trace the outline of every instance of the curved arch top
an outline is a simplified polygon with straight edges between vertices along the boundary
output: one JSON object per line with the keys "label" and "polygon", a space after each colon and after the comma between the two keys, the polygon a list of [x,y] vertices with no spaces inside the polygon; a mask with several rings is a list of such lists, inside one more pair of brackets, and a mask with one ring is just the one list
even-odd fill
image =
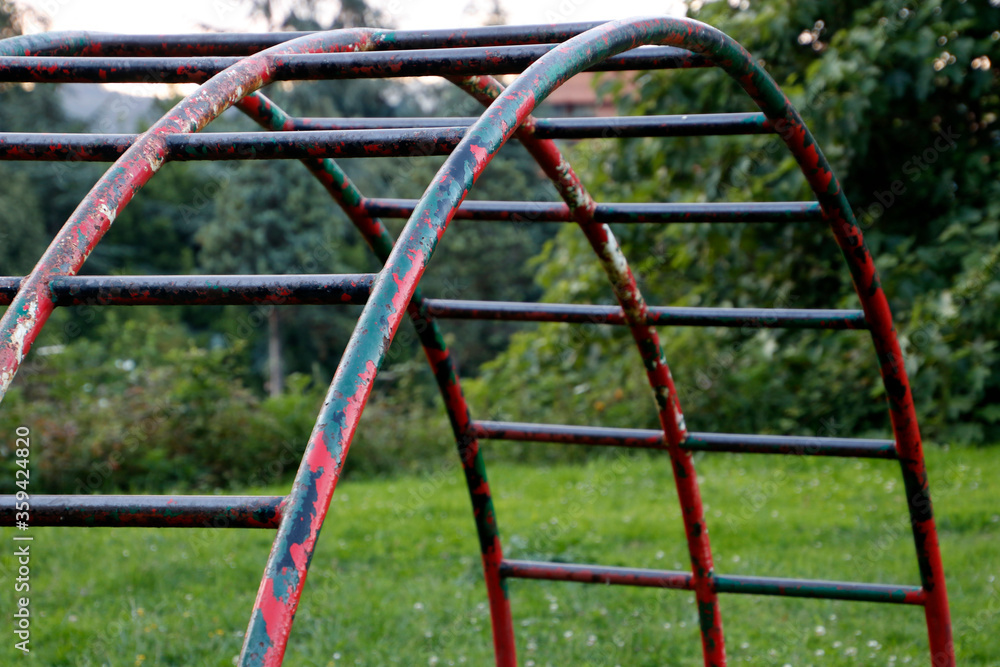
{"label": "curved arch top", "polygon": [[[171,134],[199,131],[228,107],[271,80],[274,70],[273,55],[371,48],[376,31],[367,28],[310,35],[271,48],[249,57],[213,78],[176,106],[142,135],[102,177],[70,217],[24,282],[0,322],[0,401],[6,393],[22,361],[55,306],[47,286],[52,277],[59,275],[75,275],[119,213],[166,160],[164,137]],[[15,45],[26,48],[37,45],[37,39],[27,38]],[[76,33],[70,33],[68,48],[75,46]]]}
{"label": "curved arch top", "polygon": [[[946,593],[926,483],[920,440],[908,385],[885,296],[879,288],[875,268],[841,188],[805,124],[772,79],[740,45],[722,33],[700,22],[673,18],[641,18],[604,24],[562,43],[523,72],[485,112],[446,161],[414,209],[363,312],[335,377],[305,458],[317,457],[317,463],[309,468],[313,475],[332,463],[337,475],[370,389],[373,378],[431,255],[455,212],[488,163],[542,99],[571,76],[603,59],[644,44],[667,44],[706,54],[742,85],[774,125],[799,162],[848,261],[882,363],[881,370],[889,391],[893,427],[905,478],[923,584],[927,597],[926,610],[933,654],[947,657],[952,654]],[[318,504],[325,507],[330,497],[324,495]]]}

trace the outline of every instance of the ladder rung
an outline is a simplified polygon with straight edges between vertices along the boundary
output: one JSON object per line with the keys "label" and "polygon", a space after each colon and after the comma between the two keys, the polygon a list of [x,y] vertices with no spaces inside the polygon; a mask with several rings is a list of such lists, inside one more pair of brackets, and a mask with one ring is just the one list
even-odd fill
{"label": "ladder rung", "polygon": [[[661,203],[597,203],[593,218],[597,223],[669,223],[686,222],[701,223],[724,222],[744,223],[822,221],[822,209],[818,203],[807,201],[786,202]],[[550,202],[524,202],[485,200],[464,201],[453,219],[525,222],[573,222],[566,204]],[[365,198],[361,204],[369,214],[377,217],[404,219],[411,215],[417,202],[413,199]]]}
{"label": "ladder rung", "polygon": [[[263,304],[286,305],[321,304],[362,304],[366,302],[376,274],[307,274],[303,275],[200,275],[154,276],[60,276],[50,280],[50,291],[57,306],[92,305],[242,305]],[[0,306],[9,304],[19,288],[22,277],[0,277]]]}
{"label": "ladder rung", "polygon": [[610,446],[661,449],[667,448],[662,431],[639,429],[632,429],[511,422],[475,421],[471,424],[472,434],[481,439],[526,441],[584,445]]}
{"label": "ladder rung", "polygon": [[[541,139],[571,139],[729,135],[774,133],[773,129],[763,113],[719,113],[710,114],[597,117],[545,118],[536,119],[534,137]],[[393,128],[469,127],[479,117],[368,117],[364,118],[296,118],[292,120],[292,130],[343,130]]]}
{"label": "ladder rung", "polygon": [[[859,310],[672,307],[650,307],[646,324],[665,326],[714,326],[732,328],[770,328],[852,330],[867,329],[864,313]],[[627,324],[623,311],[619,306],[488,301],[425,299],[429,314],[442,319],[460,319],[622,325]]]}
{"label": "ladder rung", "polygon": [[[94,527],[220,528],[277,528],[280,520],[281,508],[284,498],[279,496],[215,496],[89,495],[33,495],[30,500],[29,526]],[[2,495],[0,499],[0,526],[15,526],[15,495]]]}
{"label": "ladder rung", "polygon": [[838,457],[898,459],[894,440],[798,436],[754,435],[714,433],[689,433],[688,437],[682,445],[685,450],[697,451],[828,456]]}
{"label": "ladder rung", "polygon": [[[883,440],[818,437],[705,433],[691,432],[681,446],[685,449],[696,451],[772,454],[897,459],[894,441]],[[568,444],[660,449],[666,449],[663,431],[655,430],[508,422],[474,421],[471,426],[473,435],[482,439],[529,441]]]}
{"label": "ladder rung", "polygon": [[[254,33],[133,34],[87,33],[87,51],[107,56],[144,57],[161,55],[180,56],[219,55],[248,55],[292,39],[313,34],[317,31],[290,31],[286,32]],[[548,43],[560,43],[591,28],[602,25],[603,21],[534,25],[497,25],[458,29],[392,30],[391,39],[379,41],[379,49],[400,50],[435,47],[444,44],[455,47],[490,46],[515,43],[531,44]]]}
{"label": "ladder rung", "polygon": [[576,564],[513,560],[504,560],[500,563],[501,577],[510,578],[569,581],[584,583],[637,586],[689,590],[693,589],[693,579],[691,574],[686,572]]}
{"label": "ladder rung", "polygon": [[[168,159],[174,161],[274,160],[279,159],[384,157],[407,157],[449,154],[464,136],[465,128],[446,127],[427,129],[388,129],[215,133],[172,134],[164,137]],[[0,160],[113,162],[118,159],[137,139],[138,135],[100,134],[0,133]]]}
{"label": "ladder rung", "polygon": [[[390,78],[422,76],[461,76],[491,74],[519,74],[552,49],[556,45],[517,45],[461,48],[421,49],[401,51],[342,52],[272,55],[275,80],[359,79]],[[83,83],[203,83],[243,58],[223,56],[120,58],[116,57],[24,56],[0,56],[0,82]],[[591,67],[586,71],[621,71],[713,67],[712,62],[705,56],[675,47],[652,46],[639,48],[605,59]]]}
{"label": "ladder rung", "polygon": [[[926,595],[920,587],[817,580],[715,575],[712,580],[716,592],[725,593],[846,600],[901,604],[924,605]],[[514,560],[503,560],[500,567],[501,576],[508,578],[567,581],[585,583],[619,585],[689,590],[693,589],[693,578],[689,573],[646,569]]]}
{"label": "ladder rung", "polygon": [[729,576],[715,575],[714,580],[715,590],[720,593],[744,594],[846,600],[898,604],[924,605],[927,596],[919,586],[890,585],[835,581],[742,576]]}

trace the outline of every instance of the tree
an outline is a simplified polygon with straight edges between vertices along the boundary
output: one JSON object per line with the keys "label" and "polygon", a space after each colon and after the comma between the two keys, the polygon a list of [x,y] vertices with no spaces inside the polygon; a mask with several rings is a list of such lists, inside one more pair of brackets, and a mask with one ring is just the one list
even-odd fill
{"label": "tree", "polygon": [[[5,275],[25,274],[30,270],[63,220],[57,218],[67,202],[59,195],[62,189],[76,190],[68,184],[61,165],[0,163],[0,174],[4,187],[0,193],[0,264]],[[0,130],[7,132],[38,132],[66,126],[66,120],[60,105],[56,86],[44,85],[7,83],[0,85]],[[24,13],[18,6],[7,0],[0,0],[0,39],[22,34]]]}

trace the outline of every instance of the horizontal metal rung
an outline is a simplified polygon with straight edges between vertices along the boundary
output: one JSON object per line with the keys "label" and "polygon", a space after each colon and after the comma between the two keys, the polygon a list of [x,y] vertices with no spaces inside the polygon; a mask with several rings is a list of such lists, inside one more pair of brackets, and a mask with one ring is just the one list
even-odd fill
{"label": "horizontal metal rung", "polygon": [[[248,55],[290,40],[315,33],[314,30],[264,33],[205,33],[166,35],[115,34],[90,32],[77,34],[87,39],[83,50],[89,55],[136,57],[171,56]],[[461,29],[411,30],[396,30],[389,32],[386,39],[378,38],[378,48],[382,50],[400,50],[420,48],[434,48],[446,44],[450,47],[493,46],[517,43],[528,44],[559,43],[603,23],[599,21],[561,24],[487,26]],[[33,55],[50,54],[35,47],[32,51]],[[60,44],[52,48],[59,52],[67,47]]]}
{"label": "horizontal metal rung", "polygon": [[[650,307],[645,324],[665,326],[714,326],[732,328],[778,328],[848,330],[868,329],[863,311],[838,310],[736,308]],[[456,300],[426,299],[425,303],[429,314],[444,319],[462,319],[619,325],[628,325],[621,307],[616,306]]]}
{"label": "horizontal metal rung", "polygon": [[633,568],[599,566],[514,560],[502,560],[500,567],[501,577],[511,578],[568,581],[583,583],[622,585],[688,590],[693,588],[693,578],[691,573]]}
{"label": "horizontal metal rung", "polygon": [[612,428],[547,424],[485,421],[474,421],[471,426],[472,432],[477,438],[498,440],[543,442],[568,444],[663,449],[667,448],[663,432],[654,430]]}
{"label": "horizontal metal rung", "polygon": [[[446,155],[456,147],[464,135],[466,128],[445,128],[421,129],[327,130],[291,132],[260,132],[172,134],[164,137],[168,159],[174,161],[302,159],[313,158],[406,157]],[[0,160],[39,161],[109,162],[117,160],[137,139],[138,135],[62,134],[37,133],[0,133]]]}
{"label": "horizontal metal rung", "polygon": [[[31,495],[28,526],[35,527],[53,526],[72,527],[145,527],[168,528],[278,528],[284,496],[184,496],[112,495]],[[0,526],[16,526],[16,498],[12,495],[2,495],[0,499]]]}
{"label": "horizontal metal rung", "polygon": [[[775,132],[763,113],[721,113],[715,114],[666,115],[610,117],[542,118],[535,121],[534,137],[541,139],[566,139],[697,136],[763,134]],[[477,117],[383,117],[379,118],[297,118],[292,120],[292,130],[335,130],[399,128],[468,127],[476,121]]]}
{"label": "horizontal metal rung", "polygon": [[714,589],[720,593],[726,593],[843,600],[898,604],[923,605],[927,596],[919,586],[888,585],[834,581],[741,576],[731,576],[715,575],[714,580]]}
{"label": "horizontal metal rung", "polygon": [[717,433],[690,433],[682,446],[686,450],[697,451],[822,456],[862,458],[877,458],[894,460],[898,458],[894,440],[790,436],[727,434]]}
{"label": "horizontal metal rung", "polygon": [[[274,80],[299,80],[458,76],[520,73],[555,47],[555,45],[519,45],[461,48],[272,55],[269,60],[274,69]],[[81,83],[202,83],[240,61],[240,57],[219,56],[127,58],[116,57],[0,56],[0,82]],[[651,46],[637,49],[603,60],[588,71],[619,71],[713,67],[708,57],[675,47]]]}
{"label": "horizontal metal rung", "polygon": [[[56,306],[101,305],[245,305],[262,304],[285,305],[322,304],[365,304],[376,276],[372,274],[311,274],[307,275],[193,275],[167,276],[62,276],[53,278],[48,284]],[[0,305],[10,304],[22,281],[21,277],[0,277]]]}
{"label": "horizontal metal rung", "polygon": [[[897,459],[894,441],[844,438],[707,433],[691,432],[681,446],[685,450],[699,451],[772,454],[786,455]],[[479,438],[499,440],[545,442],[551,443],[657,449],[667,449],[663,432],[656,430],[507,422],[477,421],[472,423],[472,434]]]}
{"label": "horizontal metal rung", "polygon": [[[717,575],[712,578],[715,591],[721,593],[749,594],[770,596],[833,599],[899,604],[924,605],[926,595],[920,587],[817,580]],[[693,589],[693,578],[690,573],[633,568],[511,560],[503,560],[500,567],[501,576],[508,578],[537,579],[689,590]]]}
{"label": "horizontal metal rung", "polygon": [[[781,202],[667,203],[609,203],[597,204],[593,218],[597,223],[751,223],[819,221],[823,219],[822,209],[816,201]],[[465,201],[453,217],[458,220],[509,221],[519,223],[554,222],[574,222],[566,204],[551,202]],[[418,199],[367,198],[363,200],[362,207],[373,216],[404,219],[411,215]]]}
{"label": "horizontal metal rung", "polygon": [[[304,159],[308,158],[407,157],[449,154],[456,147],[475,118],[444,118],[440,119],[313,119],[308,122],[315,128],[281,132],[187,133],[164,135],[168,159],[175,161]],[[727,118],[705,121],[703,116],[672,116],[562,119],[539,121],[538,136],[567,138],[694,135],[709,133],[710,128],[729,129],[727,133],[762,132],[771,131],[763,114],[715,114]],[[139,137],[133,134],[32,133],[0,133],[0,161],[55,161],[108,162],[117,160]],[[666,221],[653,218],[688,214],[703,218],[741,218],[751,221],[781,217],[808,215],[812,202],[786,203],[702,204],[616,205],[605,205],[597,211],[598,218],[614,221],[619,217],[645,222]],[[389,200],[410,204],[409,200]]]}

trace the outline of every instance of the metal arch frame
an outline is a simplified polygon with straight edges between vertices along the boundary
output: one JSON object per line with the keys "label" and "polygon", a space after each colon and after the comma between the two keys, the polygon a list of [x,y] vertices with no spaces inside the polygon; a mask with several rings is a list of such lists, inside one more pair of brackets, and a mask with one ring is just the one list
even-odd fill
{"label": "metal arch frame", "polygon": [[[568,78],[599,60],[646,43],[666,43],[712,54],[717,63],[742,85],[777,129],[798,160],[847,259],[879,354],[906,487],[920,566],[932,656],[953,657],[946,593],[913,405],[887,303],[877,281],[878,276],[842,191],[804,123],[773,81],[742,47],[720,32],[699,22],[675,19],[645,19],[604,24],[563,43],[526,70],[484,113],[449,157],[415,207],[374,288],[339,367],[307,450],[290,501],[289,514],[310,520],[310,531],[301,542],[292,541],[284,518],[267,568],[247,641],[260,641],[264,609],[285,614],[275,621],[282,630],[293,615],[298,596],[319,527],[305,504],[326,508],[377,369],[437,243],[468,192],[497,151],[527,118],[537,103]],[[678,448],[684,436],[683,418],[668,383],[661,390],[655,384],[669,446]],[[288,551],[303,550],[306,560],[292,561],[299,571],[296,589],[285,600],[273,593],[281,557],[288,568],[290,558],[276,553],[283,540],[289,540]],[[725,648],[710,642],[714,628],[702,626],[706,664],[723,664]],[[706,552],[707,560],[696,561],[693,587],[700,587],[698,567],[708,565],[701,578],[711,581],[711,556]],[[276,637],[266,633],[271,642],[283,654],[287,631]],[[625,313],[633,321],[645,320],[640,297],[635,295],[638,312]],[[332,480],[314,491],[332,463]],[[684,513],[688,530],[693,518]],[[384,277],[391,272],[392,284]]]}
{"label": "metal arch frame", "polygon": [[[492,502],[478,441],[471,433],[471,418],[459,381],[457,371],[436,321],[422,306],[420,292],[416,290],[408,309],[437,380],[454,432],[471,497],[482,549],[497,655],[508,655],[514,665],[513,631],[505,584],[500,575],[501,552]],[[151,136],[201,129],[233,103],[253,119],[271,130],[285,129],[287,115],[263,95],[253,92],[240,94],[240,88],[255,90],[267,84],[270,72],[264,71],[258,81],[240,84],[235,93],[226,93],[228,105],[212,107],[210,113],[198,113],[196,121],[186,128],[166,125],[172,117],[185,113],[199,95],[211,99],[222,92],[206,90],[209,84],[185,100],[135,142],[114,166],[127,171]],[[362,197],[346,174],[330,158],[302,160],[340,205],[381,260],[385,261],[394,245],[391,236],[383,223],[356,205]],[[23,351],[16,350],[11,372],[0,376],[0,398],[4,394],[20,362],[56,303],[47,291],[55,272],[46,273],[36,269],[21,285],[4,318],[5,323],[15,312],[39,312],[34,321],[16,320],[16,326],[33,325],[26,335]],[[75,54],[94,46],[85,34],[74,33],[58,36],[16,38],[4,46],[22,48],[25,55],[38,50]],[[335,45],[345,50],[372,48],[372,37],[388,34],[365,29],[333,31],[324,35],[335,36]],[[318,38],[306,33],[291,43],[281,43],[228,69],[243,72],[267,56],[295,52],[289,48]],[[142,172],[128,184],[133,195],[166,159],[166,143],[154,147],[158,164],[148,172]],[[47,264],[63,263],[58,275],[74,275],[86,259],[84,255],[65,258],[57,254]],[[114,215],[105,215],[106,224],[99,224],[97,234],[87,239],[89,252],[114,220]],[[265,652],[264,660],[281,662],[291,622],[290,617],[277,658],[271,650]],[[72,217],[52,246],[71,231]],[[254,615],[246,637],[244,654],[251,641]],[[116,205],[115,214],[128,203],[129,196]],[[88,199],[103,185],[106,176],[94,189]],[[256,656],[252,651],[244,660],[253,661]],[[35,284],[36,296],[29,292]],[[78,210],[85,209],[86,199]],[[15,335],[8,339],[17,342]]]}
{"label": "metal arch frame", "polygon": [[[22,283],[17,294],[0,320],[0,400],[5,395],[23,359],[55,307],[47,285],[53,277],[75,275],[120,211],[166,161],[166,135],[199,131],[232,104],[270,81],[274,70],[273,55],[347,49],[371,48],[373,31],[366,28],[305,36],[250,56],[204,85],[177,105],[139,138],[98,181],[61,229],[28,277]],[[29,38],[12,47],[31,45],[33,40]]]}
{"label": "metal arch frame", "polygon": [[[861,301],[881,365],[880,369],[889,402],[892,425],[902,469],[923,588],[927,596],[925,608],[934,665],[955,660],[949,609],[919,430],[911,391],[890,310],[874,262],[838,180],[810,131],[777,84],[743,47],[723,33],[698,21],[684,21],[688,26],[670,26],[670,37],[655,41],[707,54],[744,88],[765,115],[798,162],[820,204],[851,271],[855,289]],[[712,558],[698,488],[688,452],[681,450],[666,410],[673,404],[682,442],[687,436],[682,415],[654,327],[647,325],[648,310],[622,255],[622,267],[602,254],[602,249],[611,247],[613,256],[621,253],[608,226],[594,224],[594,202],[552,140],[534,138],[535,119],[528,115],[515,133],[556,186],[600,258],[611,280],[641,354],[656,395],[674,468],[694,571],[693,587],[697,591],[706,666],[724,658],[724,650],[715,651],[715,641],[722,643],[721,620],[712,584]],[[481,76],[457,80],[458,85],[488,106],[501,97],[503,88],[493,77]],[[712,597],[704,600],[699,579],[707,580]],[[655,372],[665,373],[667,382],[658,387]],[[681,487],[685,480],[691,482],[689,489]],[[643,336],[642,326],[652,335]],[[602,240],[594,231],[601,228]],[[555,60],[555,54],[542,60]]]}
{"label": "metal arch frame", "polygon": [[[343,361],[310,442],[294,491],[279,509],[282,528],[294,521],[287,510],[303,477],[311,477],[313,464],[323,467],[323,473],[311,481],[320,482],[328,504],[347,447],[377,368],[349,355],[381,358],[402,317],[402,305],[413,310],[407,292],[412,296],[426,262],[462,199],[497,149],[524,123],[537,100],[542,98],[574,72],[641,43],[666,43],[709,54],[713,61],[738,80],[764,112],[769,122],[791,149],[820,202],[824,218],[829,223],[850,267],[856,290],[861,298],[867,326],[871,330],[890,404],[896,457],[901,460],[923,587],[918,591],[887,587],[878,595],[872,586],[847,599],[874,599],[881,595],[884,601],[904,601],[924,605],[934,664],[955,664],[950,635],[950,621],[934,522],[931,511],[922,451],[906,374],[887,304],[859,229],[837,182],[815,142],[778,87],[739,45],[709,26],[684,19],[649,19],[604,24],[561,45],[529,68],[473,126],[413,211],[403,235],[407,244],[394,249],[374,289],[344,360],[361,372],[359,383],[343,373]],[[52,268],[52,259],[69,260],[45,275],[42,261],[12,302],[22,314],[12,318],[10,308],[0,326],[5,322],[13,335],[0,362],[15,361],[3,367],[2,386],[4,389],[55,302],[37,286],[57,275],[72,275],[119,211],[165,159],[164,145],[150,139],[166,117],[139,140],[147,150],[133,146],[109,174],[117,170],[125,192],[111,192],[104,202],[93,196],[107,181],[115,181],[106,174],[56,238],[43,260]],[[308,534],[305,542],[290,542],[286,564],[290,557],[296,571],[277,572],[283,584],[295,580],[290,612],[286,603],[268,608],[287,615],[289,626],[322,518],[300,509],[299,519],[310,518]],[[713,592],[767,592],[762,579],[707,576]],[[497,428],[486,423],[469,423],[466,411],[467,437],[496,437]],[[632,325],[649,326],[653,319],[643,312],[641,319],[624,307],[621,316]],[[532,568],[527,563],[505,562],[507,576],[524,576]],[[606,577],[632,578],[634,581],[653,581],[639,570],[627,574],[608,573],[615,568],[604,568]],[[82,250],[74,255],[67,230],[84,233],[79,238],[88,241]],[[689,574],[669,578],[674,587],[698,589]],[[87,47],[80,35],[69,37],[61,47],[64,52]],[[362,323],[374,324],[381,340],[364,340]],[[680,440],[674,449],[699,449],[694,445],[701,433]],[[36,38],[22,39],[24,51],[44,48]],[[89,219],[81,212],[87,203],[105,208]],[[323,433],[324,415],[342,423],[329,424],[331,433]],[[282,531],[269,560],[269,569],[275,560]],[[1,56],[15,40],[7,40],[0,47]],[[417,309],[428,313],[435,311],[427,302]],[[122,162],[136,173],[121,173]],[[496,121],[505,122],[502,133],[497,132]],[[449,168],[466,167],[463,173],[449,172]],[[371,31],[380,39],[393,34]],[[587,54],[571,53],[577,47],[587,50]],[[149,157],[146,168],[136,158]],[[51,252],[62,243],[65,253]],[[262,582],[261,594],[266,588],[268,577]],[[277,53],[289,44],[269,50]],[[245,73],[244,65],[231,68]],[[623,440],[628,437],[618,433],[614,437]],[[390,269],[398,270],[389,280]],[[9,319],[19,320],[11,328]],[[95,226],[86,230],[85,221]],[[204,123],[191,125],[200,130]]]}
{"label": "metal arch frame", "polygon": [[[656,328],[649,323],[649,309],[632,273],[629,264],[608,224],[594,222],[595,202],[571,166],[553,141],[534,137],[535,119],[528,114],[514,133],[553,183],[600,261],[611,283],[637,347],[656,401],[659,418],[671,460],[692,568],[705,664],[715,666],[725,664],[725,647],[717,594],[712,583],[714,567],[707,526],[691,453],[680,446],[687,436],[684,418]],[[502,96],[504,87],[492,77],[480,76],[455,81],[458,85],[488,107]]]}
{"label": "metal arch frame", "polygon": [[[470,411],[460,384],[458,371],[436,319],[429,313],[420,289],[416,287],[407,309],[434,374],[451,424],[470,495],[483,563],[493,630],[494,651],[497,656],[504,656],[504,664],[516,665],[516,651],[510,607],[505,581],[501,576],[502,553],[493,504],[479,442],[473,431]],[[361,205],[364,198],[349,177],[331,158],[301,160],[323,185],[361,233],[378,258],[384,263],[388,259],[394,243],[390,233],[381,220],[373,216]],[[284,111],[261,93],[254,93],[237,104],[240,110],[265,128],[276,131],[292,129],[293,121]]]}

